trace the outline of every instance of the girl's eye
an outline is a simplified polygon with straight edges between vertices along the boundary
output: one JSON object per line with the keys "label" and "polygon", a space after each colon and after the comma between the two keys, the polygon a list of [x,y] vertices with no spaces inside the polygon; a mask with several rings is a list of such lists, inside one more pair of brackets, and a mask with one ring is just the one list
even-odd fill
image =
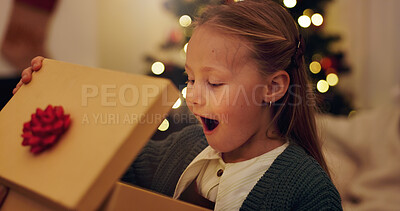
{"label": "girl's eye", "polygon": [[186,84],[194,84],[195,81],[193,80],[188,80],[187,79]]}
{"label": "girl's eye", "polygon": [[214,83],[208,82],[208,84],[212,87],[218,87],[224,85],[221,83]]}

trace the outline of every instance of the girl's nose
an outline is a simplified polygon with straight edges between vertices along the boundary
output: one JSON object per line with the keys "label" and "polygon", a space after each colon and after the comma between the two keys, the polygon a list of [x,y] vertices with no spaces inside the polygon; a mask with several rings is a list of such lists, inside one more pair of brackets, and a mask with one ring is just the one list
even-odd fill
{"label": "girl's nose", "polygon": [[194,84],[192,85],[188,85],[187,88],[186,100],[189,105],[191,104],[192,106],[197,105],[197,106],[204,105],[205,103],[205,91],[203,87],[198,84]]}

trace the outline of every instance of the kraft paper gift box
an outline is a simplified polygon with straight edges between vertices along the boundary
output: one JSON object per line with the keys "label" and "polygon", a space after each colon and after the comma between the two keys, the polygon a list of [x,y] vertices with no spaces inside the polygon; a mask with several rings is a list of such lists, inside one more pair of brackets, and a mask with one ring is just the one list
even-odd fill
{"label": "kraft paper gift box", "polygon": [[[180,94],[169,80],[81,66],[53,60],[45,59],[41,70],[33,73],[33,79],[31,83],[23,86],[0,112],[0,183],[11,188],[0,210],[22,210],[26,208],[30,210],[92,210],[101,209],[108,210],[123,209],[121,203],[125,203],[130,197],[128,210],[144,210],[147,206],[152,207],[151,203],[146,205],[146,201],[180,209],[195,210],[201,208],[175,200],[131,186],[117,182],[165,117],[167,113]],[[38,154],[31,153],[29,147],[21,145],[23,123],[30,121],[31,115],[38,108],[45,109],[49,104],[56,106],[63,106],[65,113],[70,115],[71,123],[68,129],[54,146]]]}

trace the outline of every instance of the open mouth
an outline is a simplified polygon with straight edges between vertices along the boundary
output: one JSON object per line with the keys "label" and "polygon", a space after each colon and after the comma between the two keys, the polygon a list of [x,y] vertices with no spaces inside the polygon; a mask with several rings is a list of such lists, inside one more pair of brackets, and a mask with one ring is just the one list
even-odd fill
{"label": "open mouth", "polygon": [[215,129],[219,124],[219,121],[218,120],[210,119],[203,117],[201,117],[201,119],[203,123],[203,124],[207,130],[207,131],[211,131]]}

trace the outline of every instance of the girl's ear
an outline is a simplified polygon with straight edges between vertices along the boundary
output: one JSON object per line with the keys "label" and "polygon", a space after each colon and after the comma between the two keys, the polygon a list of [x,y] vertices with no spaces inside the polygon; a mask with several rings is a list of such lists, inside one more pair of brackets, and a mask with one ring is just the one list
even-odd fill
{"label": "girl's ear", "polygon": [[289,75],[286,71],[282,70],[280,70],[268,76],[267,77],[267,83],[265,89],[264,97],[264,101],[267,103],[271,102],[273,103],[277,101],[283,97],[286,93],[288,89],[290,83],[290,79]]}

